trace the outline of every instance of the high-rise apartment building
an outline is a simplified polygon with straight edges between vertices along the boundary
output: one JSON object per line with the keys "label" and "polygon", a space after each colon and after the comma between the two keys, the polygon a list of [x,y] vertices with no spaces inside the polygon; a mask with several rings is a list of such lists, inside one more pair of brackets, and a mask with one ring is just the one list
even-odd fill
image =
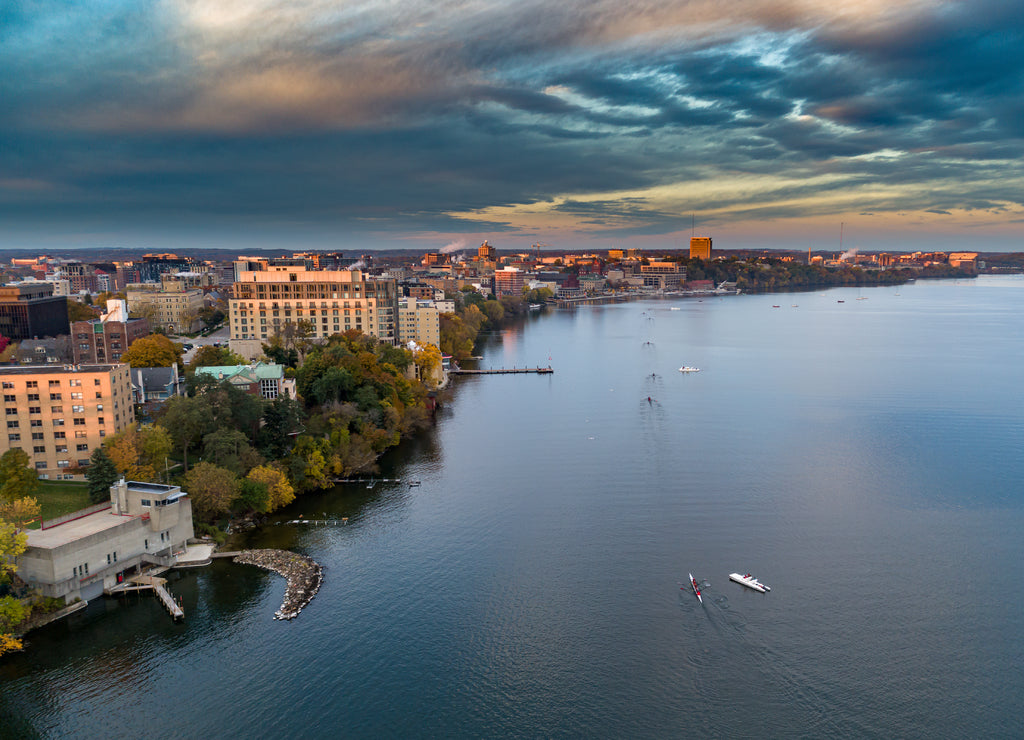
{"label": "high-rise apartment building", "polygon": [[431,344],[440,348],[440,310],[433,300],[424,300],[411,297],[398,299],[398,343],[405,346],[411,341],[421,346]]}
{"label": "high-rise apartment building", "polygon": [[142,283],[129,286],[126,292],[128,306],[132,313],[143,313],[149,321],[151,329],[162,328],[172,333],[187,333],[197,331],[200,326],[199,312],[203,307],[203,292],[199,290],[182,289],[172,290],[161,290],[155,285]]}
{"label": "high-rise apartment building", "polygon": [[512,267],[506,267],[494,272],[494,294],[498,296],[503,295],[510,295],[517,296],[521,295],[525,282],[525,275],[520,269]]}
{"label": "high-rise apartment building", "polygon": [[711,259],[712,247],[712,239],[709,237],[692,237],[690,241],[690,251],[689,255],[690,259],[698,258],[703,260],[707,260]]}
{"label": "high-rise apartment building", "polygon": [[81,478],[93,451],[103,443],[105,437],[116,434],[134,421],[129,366],[125,364],[0,367],[6,437],[0,436],[0,453],[18,447],[27,453],[40,478],[59,479]]}
{"label": "high-rise apartment building", "polygon": [[231,338],[268,340],[287,325],[303,321],[311,322],[314,336],[322,338],[354,329],[394,345],[397,339],[396,312],[397,308],[396,285],[395,280],[367,278],[360,270],[313,271],[299,267],[240,272],[240,279],[233,284],[229,307]]}

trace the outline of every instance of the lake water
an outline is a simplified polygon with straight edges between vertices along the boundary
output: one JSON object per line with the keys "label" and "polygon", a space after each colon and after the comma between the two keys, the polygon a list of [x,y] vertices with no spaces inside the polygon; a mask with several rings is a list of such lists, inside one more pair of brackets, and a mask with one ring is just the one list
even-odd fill
{"label": "lake water", "polygon": [[[31,635],[29,651],[0,661],[0,735],[23,737],[644,737],[1021,737],[1024,699],[1024,507],[1023,278],[1015,276],[877,288],[599,305],[552,310],[485,339],[481,367],[553,365],[555,374],[459,378],[433,430],[387,457],[382,474],[422,483],[345,487],[299,500],[278,519],[349,516],[348,526],[311,528],[275,523],[251,535],[250,546],[294,548],[325,565],[325,585],[294,622],[273,621],[285,585],[278,576],[226,562],[178,574],[171,588],[184,599],[187,621],[175,625],[151,597],[97,601],[82,613]],[[732,571],[752,572],[773,589],[762,596],[727,580]],[[703,607],[680,585],[689,570],[706,583]]]}

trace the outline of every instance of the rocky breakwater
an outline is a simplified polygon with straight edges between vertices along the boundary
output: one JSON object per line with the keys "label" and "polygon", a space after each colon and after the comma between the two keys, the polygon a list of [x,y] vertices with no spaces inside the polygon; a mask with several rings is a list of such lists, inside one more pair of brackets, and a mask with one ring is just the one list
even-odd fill
{"label": "rocky breakwater", "polygon": [[253,565],[279,574],[287,579],[285,594],[281,608],[275,613],[275,619],[289,620],[295,618],[299,613],[312,599],[319,589],[322,582],[322,567],[311,558],[288,551],[275,549],[244,550],[236,556],[233,562]]}

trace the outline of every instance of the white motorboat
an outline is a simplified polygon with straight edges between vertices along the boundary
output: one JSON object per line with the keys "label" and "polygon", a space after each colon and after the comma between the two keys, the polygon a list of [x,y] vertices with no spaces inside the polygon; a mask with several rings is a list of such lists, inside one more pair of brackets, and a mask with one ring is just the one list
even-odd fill
{"label": "white motorboat", "polygon": [[691,373],[700,372],[699,368],[688,366],[683,366],[679,368],[679,372],[687,373]]}
{"label": "white motorboat", "polygon": [[738,573],[732,573],[728,576],[731,580],[761,593],[763,593],[771,590],[770,587],[762,583],[755,577],[750,574],[742,575]]}

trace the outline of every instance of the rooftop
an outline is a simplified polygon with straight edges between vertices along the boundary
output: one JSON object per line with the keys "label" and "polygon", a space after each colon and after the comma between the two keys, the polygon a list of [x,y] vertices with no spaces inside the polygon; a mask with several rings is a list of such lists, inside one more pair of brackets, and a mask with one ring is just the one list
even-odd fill
{"label": "rooftop", "polygon": [[13,366],[0,366],[0,375],[18,375],[51,374],[63,372],[72,372],[93,373],[108,372],[114,369],[127,366],[123,364],[100,364],[58,365],[51,364],[47,365]]}
{"label": "rooftop", "polygon": [[137,517],[113,514],[113,509],[107,509],[42,530],[27,530],[28,546],[49,549],[57,548],[81,539],[119,526]]}

